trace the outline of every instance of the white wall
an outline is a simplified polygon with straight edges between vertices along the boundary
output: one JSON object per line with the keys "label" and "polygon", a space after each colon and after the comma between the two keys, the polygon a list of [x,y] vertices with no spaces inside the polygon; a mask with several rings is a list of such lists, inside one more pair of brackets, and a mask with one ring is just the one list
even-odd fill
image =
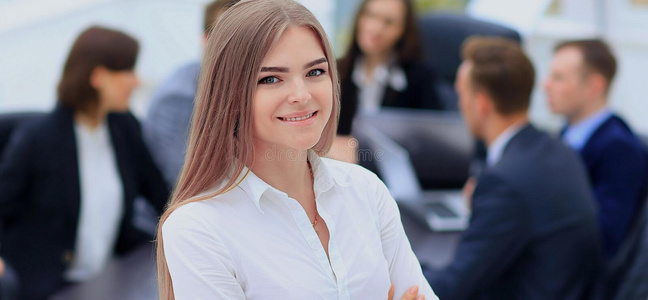
{"label": "white wall", "polygon": [[[75,37],[88,26],[98,24],[123,30],[140,40],[141,50],[136,71],[141,76],[142,86],[134,93],[131,104],[135,113],[141,116],[146,108],[152,91],[178,66],[200,58],[203,7],[209,0],[67,0],[0,0],[0,112],[27,110],[49,110],[55,103],[55,91],[64,60]],[[631,0],[563,0],[563,16],[545,18],[532,35],[526,38],[525,46],[536,66],[539,87],[542,79],[546,76],[553,46],[560,40],[603,33],[611,43],[619,59],[619,71],[611,95],[611,105],[638,131],[648,135],[648,119],[644,116],[648,110],[648,86],[645,82],[645,73],[648,68],[648,6],[632,6]],[[334,33],[336,24],[336,0],[299,0],[314,12],[329,34]],[[531,116],[535,122],[546,128],[555,129],[560,127],[562,121],[549,113],[541,89],[537,87],[532,100]],[[597,19],[597,8],[602,2],[605,9],[604,21]]]}
{"label": "white wall", "polygon": [[[49,111],[55,104],[57,85],[65,59],[74,40],[84,29],[92,25],[100,25],[124,31],[133,36],[140,42],[140,52],[136,69],[142,83],[132,97],[131,106],[136,115],[143,116],[152,92],[176,68],[186,63],[198,60],[200,56],[204,5],[210,0],[141,0],[137,1],[119,0],[23,0],[19,1],[0,2],[0,112],[31,110]],[[304,5],[310,8],[328,32],[334,32],[334,1],[312,0],[300,0]]]}
{"label": "white wall", "polygon": [[[48,110],[54,106],[56,99],[55,91],[66,56],[75,38],[87,27],[95,24],[122,30],[134,36],[140,43],[140,51],[136,71],[141,78],[142,85],[133,96],[132,106],[136,113],[141,114],[147,101],[151,90],[176,67],[199,57],[202,25],[202,4],[197,1],[98,1],[97,4],[78,10],[74,9],[0,32],[0,103],[0,112],[22,110]],[[30,13],[27,7],[22,13]]]}

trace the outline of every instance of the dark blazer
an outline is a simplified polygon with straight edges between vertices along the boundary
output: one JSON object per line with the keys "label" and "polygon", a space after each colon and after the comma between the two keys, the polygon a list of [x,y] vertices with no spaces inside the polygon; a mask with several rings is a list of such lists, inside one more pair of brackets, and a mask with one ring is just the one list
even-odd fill
{"label": "dark blazer", "polygon": [[[73,110],[59,105],[53,112],[21,126],[13,135],[0,165],[0,223],[2,227],[0,256],[17,270],[21,288],[21,299],[44,299],[65,284],[63,274],[73,261],[80,207],[80,186],[76,139],[73,126]],[[110,114],[107,120],[123,190],[124,211],[115,248],[117,254],[124,253],[145,242],[153,238],[133,227],[133,201],[138,196],[143,196],[161,212],[167,200],[168,189],[158,169],[154,164],[142,139],[138,121],[130,114]]]}
{"label": "dark blazer", "polygon": [[617,116],[613,115],[600,126],[592,135],[580,152],[582,158],[585,163],[598,205],[599,211],[599,220],[603,235],[604,251],[606,258],[612,258],[619,248],[637,211],[639,204],[644,198],[646,186],[648,182],[648,157],[642,144],[623,120]]}
{"label": "dark blazer", "polygon": [[[424,63],[415,63],[401,66],[406,76],[407,82],[407,88],[401,92],[395,90],[390,87],[386,87],[382,102],[382,106],[396,107],[415,108],[435,109],[439,110],[443,109],[443,103],[438,95],[435,84],[436,76],[432,68],[428,65]],[[340,114],[337,135],[350,135],[352,130],[352,123],[358,107],[358,88],[350,77],[341,80]]]}
{"label": "dark blazer", "polygon": [[426,275],[432,287],[441,300],[463,299],[530,300],[591,299],[593,290],[602,270],[601,248],[594,201],[586,177],[585,171],[577,156],[560,142],[528,125],[513,137],[507,145],[499,162],[483,171],[479,177],[472,199],[472,213],[468,229],[464,232],[453,261],[447,268],[439,271],[427,270]]}

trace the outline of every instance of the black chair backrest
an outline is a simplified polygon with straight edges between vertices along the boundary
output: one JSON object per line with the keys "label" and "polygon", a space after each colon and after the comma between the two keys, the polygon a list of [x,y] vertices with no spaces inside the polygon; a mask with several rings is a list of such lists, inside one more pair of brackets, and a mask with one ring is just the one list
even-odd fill
{"label": "black chair backrest", "polygon": [[623,300],[641,300],[648,299],[648,208],[645,204],[648,200],[648,196],[645,201],[641,215],[638,219],[636,224],[638,229],[635,233],[636,237],[632,259],[630,259],[625,271],[619,279],[615,290],[610,291],[609,295],[615,295],[608,299]]}
{"label": "black chair backrest", "polygon": [[10,140],[12,134],[15,129],[21,124],[26,121],[36,118],[36,117],[44,115],[44,113],[38,112],[17,112],[13,113],[8,113],[0,114],[0,158],[2,158],[5,149]]}
{"label": "black chair backrest", "polygon": [[[648,281],[641,283],[637,282],[637,277],[648,279],[648,268],[642,269],[637,269],[639,265],[648,265],[648,223],[648,181],[643,189],[645,189],[635,215],[633,219],[628,232],[617,254],[608,264],[607,279],[608,298],[613,299],[646,299],[648,296]],[[648,136],[640,136],[639,136],[648,156]],[[629,298],[633,293],[637,293],[642,290],[643,298]]]}
{"label": "black chair backrest", "polygon": [[457,70],[461,62],[460,52],[462,43],[469,37],[474,35],[487,36],[494,36],[508,38],[521,43],[521,36],[517,31],[500,25],[475,19],[469,16],[444,13],[434,13],[423,16],[420,20],[419,24],[421,39],[427,59],[430,63],[439,78],[439,82],[437,85],[437,90],[443,99],[448,109],[457,109],[457,96],[454,90],[454,83]]}

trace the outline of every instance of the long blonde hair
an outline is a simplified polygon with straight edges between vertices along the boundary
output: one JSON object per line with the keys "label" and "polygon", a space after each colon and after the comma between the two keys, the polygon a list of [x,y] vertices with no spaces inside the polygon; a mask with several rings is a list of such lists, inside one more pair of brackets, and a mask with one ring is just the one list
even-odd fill
{"label": "long blonde hair", "polygon": [[[321,25],[306,8],[292,0],[244,0],[225,11],[212,29],[204,54],[185,161],[181,174],[166,210],[161,217],[157,232],[157,263],[160,300],[174,300],[173,287],[164,252],[162,226],[171,213],[182,205],[211,198],[233,188],[246,165],[251,165],[253,159],[252,126],[252,103],[262,62],[287,28],[294,27],[310,28],[319,38],[329,64],[329,72],[333,85],[333,103],[332,112],[320,139],[312,149],[319,155],[325,155],[329,150],[336,134],[339,111],[339,85],[335,57],[331,46]],[[198,196],[219,185],[219,189],[210,194]]]}

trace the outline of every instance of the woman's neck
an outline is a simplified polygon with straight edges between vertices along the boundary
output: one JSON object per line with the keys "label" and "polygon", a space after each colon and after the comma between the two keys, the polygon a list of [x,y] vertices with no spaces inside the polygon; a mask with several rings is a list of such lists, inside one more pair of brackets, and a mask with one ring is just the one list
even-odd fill
{"label": "woman's neck", "polygon": [[296,199],[298,202],[307,201],[313,197],[313,180],[307,158],[307,150],[303,150],[299,152],[295,150],[279,150],[273,147],[273,149],[261,151],[255,151],[255,160],[250,168],[252,172],[265,182],[274,187],[288,194],[289,197]]}
{"label": "woman's neck", "polygon": [[367,78],[373,79],[373,73],[376,67],[380,65],[385,63],[388,59],[388,57],[389,57],[387,53],[383,54],[366,55],[364,59],[365,59],[365,70]]}
{"label": "woman's neck", "polygon": [[94,114],[90,113],[86,110],[87,111],[81,110],[76,110],[74,114],[75,123],[76,122],[85,126],[92,130],[96,129],[100,125],[105,121],[107,114],[103,109],[96,109]]}

